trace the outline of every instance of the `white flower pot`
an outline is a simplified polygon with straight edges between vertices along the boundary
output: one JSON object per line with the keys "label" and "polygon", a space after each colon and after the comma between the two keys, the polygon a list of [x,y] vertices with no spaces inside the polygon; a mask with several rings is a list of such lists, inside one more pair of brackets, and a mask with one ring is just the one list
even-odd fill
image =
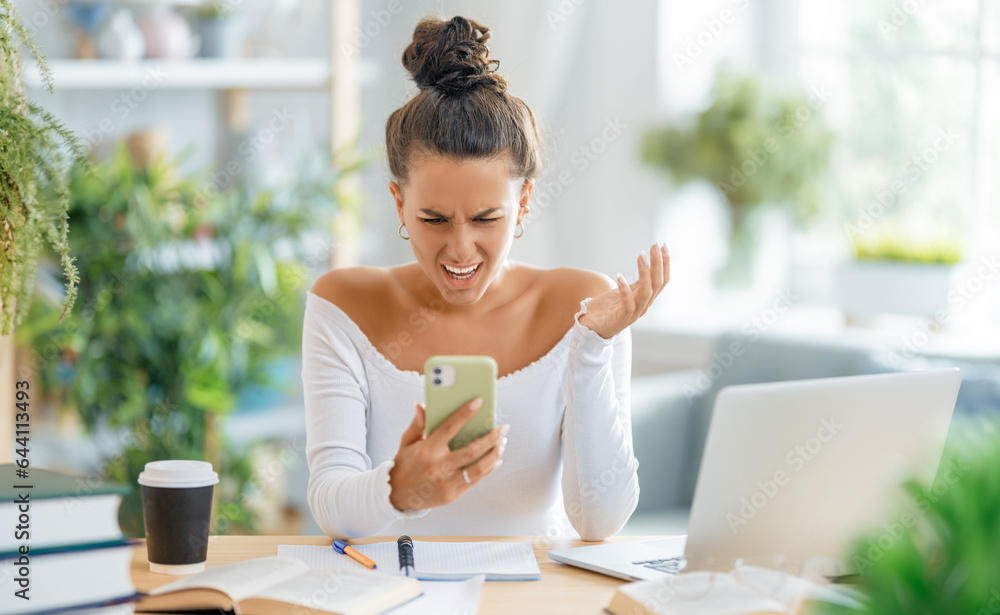
{"label": "white flower pot", "polygon": [[867,319],[884,314],[906,315],[932,318],[948,306],[948,298],[955,265],[946,265],[877,261],[856,261],[842,264],[836,271],[835,285],[838,303],[850,319]]}
{"label": "white flower pot", "polygon": [[201,42],[197,57],[212,58],[225,58],[240,57],[242,53],[242,42],[236,20],[230,16],[210,18],[205,17],[194,20],[194,29]]}

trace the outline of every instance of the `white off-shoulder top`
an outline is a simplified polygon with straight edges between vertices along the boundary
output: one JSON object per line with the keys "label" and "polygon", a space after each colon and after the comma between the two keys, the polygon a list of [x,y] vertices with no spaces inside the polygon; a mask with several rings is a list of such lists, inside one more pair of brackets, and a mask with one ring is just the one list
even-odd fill
{"label": "white off-shoulder top", "polygon": [[358,326],[336,305],[310,292],[306,299],[302,348],[309,477],[308,498],[311,510],[320,528],[333,539],[380,535],[515,535],[548,536],[579,534],[584,540],[600,540],[618,533],[637,506],[639,490],[631,436],[629,396],[631,365],[631,333],[629,327],[607,340],[578,322],[591,298],[583,300],[573,325],[547,354],[524,368],[500,378],[497,387],[497,425],[511,424],[503,464],[452,503],[429,509],[399,511],[390,502],[388,481],[401,436],[414,417],[416,402],[424,402],[424,378],[419,372],[398,369],[372,345]]}

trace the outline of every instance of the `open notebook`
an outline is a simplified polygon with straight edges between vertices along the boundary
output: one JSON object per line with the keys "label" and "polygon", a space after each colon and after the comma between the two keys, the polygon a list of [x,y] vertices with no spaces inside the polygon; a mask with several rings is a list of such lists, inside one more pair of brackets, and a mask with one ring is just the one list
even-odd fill
{"label": "open notebook", "polygon": [[[519,581],[540,580],[541,574],[531,544],[527,542],[435,542],[413,541],[415,575],[418,580],[463,580],[482,574],[487,581]],[[336,552],[332,546],[279,545],[277,555],[300,559],[310,566],[350,566],[364,567],[348,556]],[[397,545],[394,541],[352,546],[376,563],[380,572],[400,574]]]}

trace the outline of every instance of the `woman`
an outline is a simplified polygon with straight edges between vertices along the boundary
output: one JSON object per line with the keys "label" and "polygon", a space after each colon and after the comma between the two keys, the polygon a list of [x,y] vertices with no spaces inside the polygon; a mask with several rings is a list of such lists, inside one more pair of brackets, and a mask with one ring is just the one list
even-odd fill
{"label": "woman", "polygon": [[[338,538],[372,535],[550,535],[567,533],[566,518],[585,540],[601,540],[618,532],[635,509],[639,491],[631,440],[629,406],[631,355],[630,325],[643,314],[669,279],[667,250],[658,243],[638,258],[639,279],[629,286],[620,275],[617,284],[602,274],[573,268],[542,270],[506,258],[514,239],[521,236],[539,160],[539,137],[530,108],[509,93],[485,45],[490,30],[475,22],[457,16],[449,21],[425,19],[418,25],[402,59],[421,91],[389,117],[386,130],[387,152],[394,180],[388,183],[400,219],[399,236],[410,243],[417,262],[388,268],[361,267],[333,270],[320,277],[308,295],[303,334],[303,356],[310,508],[325,534]],[[497,429],[462,448],[450,452],[447,442],[479,407],[476,399],[468,403],[428,437],[424,437],[422,365],[435,354],[491,355],[498,363]]]}

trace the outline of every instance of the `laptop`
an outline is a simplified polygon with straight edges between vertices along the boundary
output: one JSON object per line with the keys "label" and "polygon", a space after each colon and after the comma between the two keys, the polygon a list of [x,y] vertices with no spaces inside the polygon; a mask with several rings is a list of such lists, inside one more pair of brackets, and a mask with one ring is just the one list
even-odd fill
{"label": "laptop", "polygon": [[613,543],[549,551],[550,559],[627,580],[653,580],[678,571],[682,557],[689,562],[718,562],[717,566],[729,568],[736,559],[754,554],[779,554],[792,566],[817,556],[831,557],[839,561],[844,571],[852,570],[846,553],[860,533],[882,527],[904,503],[899,483],[910,476],[929,485],[934,478],[944,447],[961,380],[960,370],[952,368],[934,370],[729,386],[717,394],[694,494],[687,535],[652,541]]}

